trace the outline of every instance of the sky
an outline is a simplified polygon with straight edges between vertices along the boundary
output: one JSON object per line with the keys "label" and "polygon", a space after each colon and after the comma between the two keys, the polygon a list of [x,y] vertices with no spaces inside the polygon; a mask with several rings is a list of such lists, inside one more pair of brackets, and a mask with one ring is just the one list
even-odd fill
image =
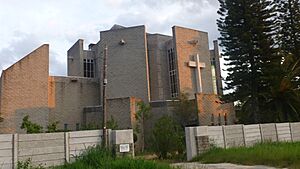
{"label": "sky", "polygon": [[65,76],[67,68],[67,50],[79,39],[83,39],[86,47],[90,43],[95,43],[99,41],[101,31],[109,29],[115,24],[127,26],[145,25],[148,33],[159,33],[171,35],[171,27],[175,25],[201,30],[209,33],[210,46],[212,47],[212,41],[218,38],[219,34],[217,30],[216,20],[218,17],[217,12],[219,5],[217,0],[25,0],[0,0],[0,73],[14,63],[38,47],[45,43],[50,45],[50,75]]}

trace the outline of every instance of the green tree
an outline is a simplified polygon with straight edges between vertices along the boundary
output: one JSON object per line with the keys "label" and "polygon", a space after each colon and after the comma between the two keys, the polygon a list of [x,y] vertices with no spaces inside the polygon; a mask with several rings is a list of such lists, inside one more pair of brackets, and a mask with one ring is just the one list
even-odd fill
{"label": "green tree", "polygon": [[300,57],[300,1],[298,0],[277,0],[278,12],[279,10],[278,20],[280,24],[280,34],[279,43],[283,53],[290,55],[291,53],[295,58],[296,56],[295,60],[299,59]]}
{"label": "green tree", "polygon": [[176,101],[175,99],[173,102],[174,102],[173,107],[174,105],[174,111],[176,119],[180,124],[183,128],[187,126],[193,125],[197,125],[198,124],[197,113],[197,107],[194,100],[190,100],[188,99],[189,95],[186,93],[180,93],[180,94]]}
{"label": "green tree", "polygon": [[43,127],[37,124],[30,121],[29,119],[29,115],[26,115],[23,119],[23,121],[21,125],[21,129],[25,129],[28,134],[33,133],[42,133],[43,131],[42,132]]}
{"label": "green tree", "polygon": [[153,134],[152,147],[153,149],[159,157],[164,159],[168,157],[168,154],[173,154],[178,153],[182,154],[184,150],[185,145],[184,144],[184,132],[182,128],[172,117],[168,116],[163,116],[156,122],[153,130]]}
{"label": "green tree", "polygon": [[217,21],[218,27],[221,34],[220,40],[220,44],[223,49],[223,55],[226,62],[228,75],[225,80],[226,85],[225,89],[229,91],[222,99],[229,102],[238,102],[241,106],[241,112],[248,114],[248,123],[256,123],[261,121],[260,114],[262,110],[262,105],[264,105],[265,99],[262,95],[265,91],[268,85],[268,81],[265,77],[270,74],[272,67],[280,65],[280,58],[276,55],[277,50],[274,46],[275,42],[273,41],[276,31],[276,25],[274,24],[275,8],[271,0],[219,0],[220,6],[218,13],[220,17]]}
{"label": "green tree", "polygon": [[267,112],[265,115],[264,122],[279,122],[296,121],[300,121],[300,89],[298,86],[297,76],[298,78],[300,71],[300,59],[295,60],[295,56],[289,55],[291,56],[285,56],[283,63],[278,67],[279,71],[275,74],[271,75],[268,77],[270,84],[267,92],[265,93],[266,101],[265,107]]}
{"label": "green tree", "polygon": [[144,152],[145,133],[144,135],[144,133],[145,121],[150,118],[151,112],[151,107],[150,105],[145,103],[142,101],[141,101],[137,103],[138,109],[137,114],[136,112],[135,117],[137,121],[137,122],[136,126],[135,131],[141,135],[141,151]]}

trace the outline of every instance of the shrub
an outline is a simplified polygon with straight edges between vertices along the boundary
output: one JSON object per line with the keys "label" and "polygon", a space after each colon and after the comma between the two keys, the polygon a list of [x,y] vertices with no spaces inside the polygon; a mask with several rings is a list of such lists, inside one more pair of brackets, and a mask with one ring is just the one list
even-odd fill
{"label": "shrub", "polygon": [[57,121],[52,123],[47,126],[48,131],[46,132],[50,133],[57,132],[60,130],[57,129],[57,125],[60,123]]}
{"label": "shrub", "polygon": [[29,116],[28,115],[24,117],[23,120],[22,124],[21,125],[21,129],[25,129],[28,134],[33,133],[42,133],[43,131],[42,132],[43,127],[37,124],[32,122],[29,120]]}
{"label": "shrub", "polygon": [[160,163],[153,161],[148,161],[141,159],[135,159],[127,157],[123,158],[119,157],[115,157],[111,152],[110,150],[104,149],[99,146],[96,147],[87,149],[87,151],[77,158],[75,162],[70,164],[68,164],[61,166],[56,167],[53,169],[173,169],[167,164]]}
{"label": "shrub", "polygon": [[173,155],[177,153],[183,154],[184,148],[184,132],[182,128],[174,119],[169,116],[164,116],[158,120],[155,124],[153,131],[152,146],[152,148],[154,151],[159,157],[164,159],[168,157],[168,153],[169,154]]}
{"label": "shrub", "polygon": [[117,122],[113,117],[112,115],[109,121],[107,121],[106,126],[107,124],[107,129],[117,130],[119,128]]}
{"label": "shrub", "polygon": [[40,164],[37,166],[33,166],[32,163],[31,159],[29,157],[27,160],[23,161],[18,161],[17,164],[17,169],[45,169],[45,167],[44,167]]}

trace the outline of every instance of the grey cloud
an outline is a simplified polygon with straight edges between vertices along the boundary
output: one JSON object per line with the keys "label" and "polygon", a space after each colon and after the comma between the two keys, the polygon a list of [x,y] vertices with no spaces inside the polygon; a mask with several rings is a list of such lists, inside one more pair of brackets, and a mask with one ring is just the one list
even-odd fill
{"label": "grey cloud", "polygon": [[50,75],[58,75],[65,76],[66,74],[66,64],[62,62],[57,58],[65,58],[63,57],[59,57],[59,54],[53,50],[50,49]]}

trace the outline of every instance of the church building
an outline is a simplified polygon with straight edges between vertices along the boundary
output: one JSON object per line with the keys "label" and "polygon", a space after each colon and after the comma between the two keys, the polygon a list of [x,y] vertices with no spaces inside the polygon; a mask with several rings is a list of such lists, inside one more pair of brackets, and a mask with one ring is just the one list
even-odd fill
{"label": "church building", "polygon": [[0,133],[20,133],[24,132],[20,127],[24,116],[29,115],[31,121],[38,123],[46,129],[48,124],[58,121],[58,127],[62,130],[79,130],[85,127],[93,125],[101,127],[102,121],[103,57],[107,53],[107,104],[108,120],[114,117],[120,129],[133,128],[136,122],[135,115],[138,110],[137,102],[143,101],[151,106],[151,116],[146,125],[147,131],[152,128],[156,120],[165,115],[172,115],[174,102],[181,93],[186,93],[191,101],[194,101],[197,108],[196,125],[222,125],[233,124],[235,120],[235,111],[232,103],[222,103],[218,98],[223,94],[220,65],[220,57],[217,40],[213,42],[213,49],[209,49],[208,33],[188,28],[176,26],[172,27],[172,36],[147,33],[144,25],[129,27],[114,25],[111,29],[100,32],[100,39],[97,43],[88,45],[88,49],[84,49],[84,40],[80,39],[67,51],[67,77],[49,76],[49,45],[43,45],[32,52],[2,72],[0,83],[0,116],[3,120],[0,124]]}

